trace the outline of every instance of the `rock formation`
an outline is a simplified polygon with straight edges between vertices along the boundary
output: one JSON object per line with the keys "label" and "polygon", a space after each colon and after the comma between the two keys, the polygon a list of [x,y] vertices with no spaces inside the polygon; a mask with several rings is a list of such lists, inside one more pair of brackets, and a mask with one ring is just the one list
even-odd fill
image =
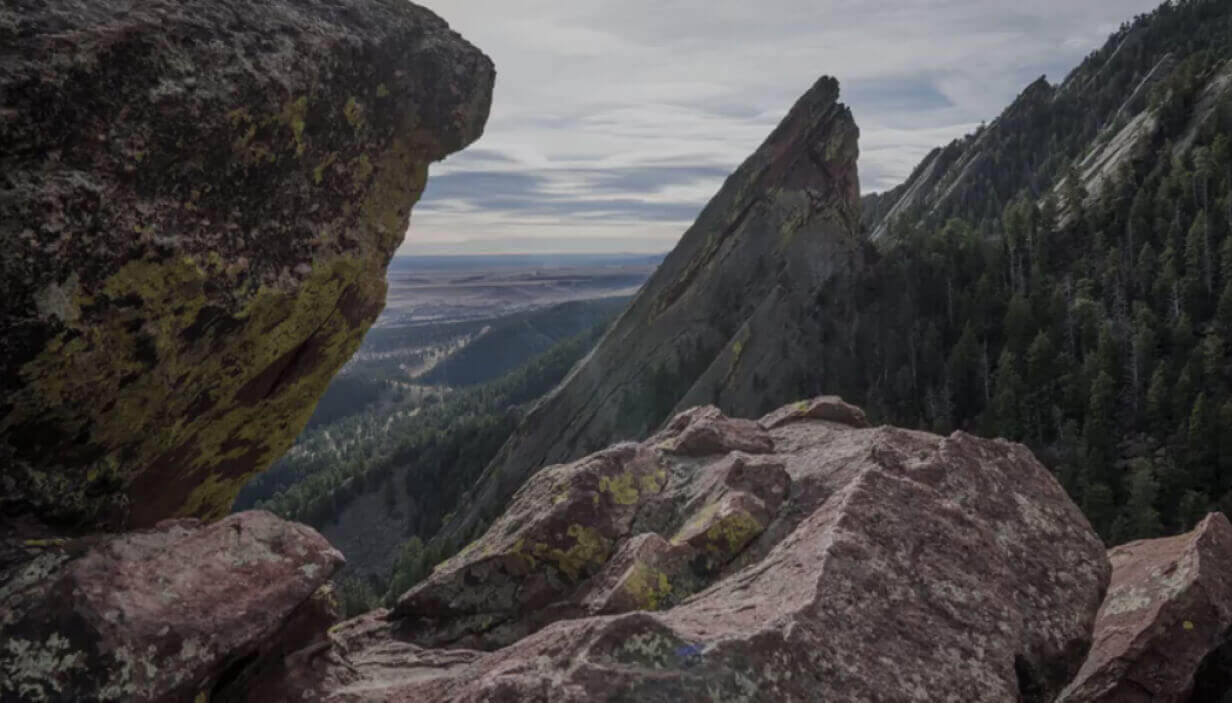
{"label": "rock formation", "polygon": [[303,426],[331,376],[349,357],[384,303],[384,269],[407,228],[410,209],[423,188],[428,165],[478,138],[486,119],[495,72],[490,61],[428,10],[395,0],[226,2],[15,0],[0,8],[0,275],[0,517],[0,528],[29,530],[35,522],[73,532],[147,526],[172,516],[222,517],[246,478],[280,456]]}
{"label": "rock formation", "polygon": [[838,102],[838,82],[827,76],[805,93],[760,148],[733,173],[593,352],[554,392],[541,401],[486,471],[471,499],[442,533],[457,541],[497,514],[530,473],[547,464],[572,460],[622,439],[643,438],[672,413],[698,404],[713,404],[732,415],[755,416],[791,400],[818,392],[826,370],[815,363],[826,337],[825,320],[831,307],[851,304],[844,295],[828,295],[836,281],[850,277],[863,261],[859,231],[856,127],[847,107]]}
{"label": "rock formation", "polygon": [[1096,621],[1093,648],[1078,675],[1061,699],[1071,703],[1142,703],[1220,702],[1232,693],[1232,525],[1222,513],[1211,514],[1189,534],[1127,544],[1108,551],[1112,567],[1111,584]]}
{"label": "rock formation", "polygon": [[334,628],[329,649],[295,661],[282,679],[251,690],[249,701],[276,698],[340,701],[623,700],[652,701],[753,700],[924,700],[1052,701],[1076,671],[1091,641],[1091,629],[1109,577],[1102,543],[1050,473],[1021,445],[956,433],[949,438],[886,427],[868,428],[861,412],[832,397],[781,408],[758,422],[728,418],[711,406],[685,411],[645,442],[620,444],[570,464],[553,466],[532,476],[488,532],[405,595],[392,612],[378,611]]}
{"label": "rock formation", "polygon": [[236,514],[206,527],[192,519],[167,521],[152,529],[123,535],[62,540],[8,540],[0,545],[0,558],[21,562],[0,585],[0,701],[183,701],[240,676],[264,657],[280,658],[293,638],[296,650],[323,636],[338,612],[330,612],[328,579],[343,562],[342,555],[312,529],[259,511]]}

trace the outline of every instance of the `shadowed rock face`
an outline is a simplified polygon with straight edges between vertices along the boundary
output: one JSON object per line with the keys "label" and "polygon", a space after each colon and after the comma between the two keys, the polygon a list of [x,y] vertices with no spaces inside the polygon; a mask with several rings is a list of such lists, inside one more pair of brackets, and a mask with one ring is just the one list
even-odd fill
{"label": "shadowed rock face", "polygon": [[331,632],[332,648],[291,665],[282,679],[250,692],[250,700],[409,701],[673,701],[734,700],[1053,701],[1086,653],[1109,571],[1102,543],[1053,477],[1020,445],[956,433],[949,438],[885,427],[869,429],[861,411],[828,397],[783,408],[756,422],[726,418],[713,407],[690,409],[644,443],[618,445],[568,465],[551,466],[531,477],[489,531],[402,598],[396,607],[344,623]]}
{"label": "shadowed rock face", "polygon": [[5,573],[0,592],[0,700],[47,701],[151,701],[190,700],[225,677],[234,678],[262,656],[287,650],[289,637],[297,650],[323,634],[337,614],[325,585],[344,559],[312,529],[258,511],[236,514],[204,528],[198,520],[165,521],[155,529],[118,536],[72,540],[8,541],[0,544],[4,561],[18,556],[24,563]]}
{"label": "shadowed rock face", "polygon": [[531,472],[547,464],[570,461],[620,440],[644,437],[675,411],[711,403],[728,413],[749,418],[820,389],[827,370],[817,364],[826,337],[825,322],[833,307],[851,304],[849,294],[829,295],[855,272],[864,260],[859,229],[858,130],[847,107],[840,103],[838,81],[825,76],[806,92],[765,142],[733,173],[592,353],[554,392],[539,403],[487,470],[470,499],[441,533],[447,540],[470,534],[481,520],[495,517]]}
{"label": "shadowed rock face", "polygon": [[0,510],[10,520],[47,523],[62,531],[147,526],[169,516],[221,517],[239,486],[283,452],[303,426],[331,376],[353,352],[384,303],[384,269],[405,233],[411,208],[424,186],[428,165],[478,138],[487,117],[494,74],[491,62],[432,13],[402,0],[137,1],[15,0],[0,10],[0,312]]}
{"label": "shadowed rock face", "polygon": [[1074,682],[1065,692],[1062,700],[1073,703],[1223,701],[1232,691],[1232,525],[1221,512],[1209,516],[1191,532],[1180,536],[1129,543],[1108,551],[1112,567],[1111,584],[1096,621],[1094,647]]}

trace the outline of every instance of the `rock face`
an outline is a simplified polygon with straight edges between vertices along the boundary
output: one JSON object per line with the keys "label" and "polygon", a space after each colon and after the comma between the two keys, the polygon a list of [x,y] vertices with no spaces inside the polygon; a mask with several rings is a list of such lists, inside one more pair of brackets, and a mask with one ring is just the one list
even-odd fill
{"label": "rock face", "polygon": [[1211,514],[1189,534],[1127,544],[1108,551],[1113,571],[1111,584],[1097,619],[1092,652],[1062,699],[1076,703],[1222,701],[1232,693],[1232,525],[1222,513]]}
{"label": "rock face", "polygon": [[283,452],[303,426],[331,376],[353,351],[384,303],[384,269],[406,230],[411,207],[424,187],[428,164],[478,138],[487,116],[494,74],[491,62],[432,13],[401,0],[146,1],[15,0],[0,10],[0,295],[0,511],[10,523],[42,522],[64,532],[148,526],[173,515],[214,519],[226,513],[239,486]]}
{"label": "rock face", "polygon": [[145,701],[190,700],[199,693],[238,678],[268,655],[311,644],[337,617],[326,582],[344,560],[319,534],[302,525],[283,521],[264,511],[235,514],[207,527],[192,519],[167,521],[154,529],[117,536],[61,540],[9,540],[2,544],[4,561],[17,559],[0,586],[0,700],[45,701]]}
{"label": "rock face", "polygon": [[1109,571],[1102,544],[1053,477],[1020,445],[956,433],[949,438],[891,428],[869,428],[860,411],[829,397],[786,407],[757,422],[727,418],[711,406],[683,412],[646,442],[620,444],[570,464],[550,467],[532,476],[488,532],[402,597],[394,611],[373,613],[334,628],[329,649],[290,665],[282,679],[250,692],[250,700],[409,701],[526,701],[875,700],[1052,701],[1071,678],[1087,650]]}
{"label": "rock face", "polygon": [[842,295],[826,295],[832,285],[854,274],[863,260],[859,230],[858,131],[846,106],[838,102],[838,82],[823,77],[801,98],[761,147],[733,173],[593,352],[552,394],[542,400],[486,471],[470,501],[443,530],[443,537],[458,540],[498,514],[531,472],[547,464],[572,460],[620,440],[644,437],[675,411],[702,404],[713,404],[732,415],[757,416],[785,402],[819,391],[826,371],[815,363],[826,335],[824,323],[831,306],[850,304]]}

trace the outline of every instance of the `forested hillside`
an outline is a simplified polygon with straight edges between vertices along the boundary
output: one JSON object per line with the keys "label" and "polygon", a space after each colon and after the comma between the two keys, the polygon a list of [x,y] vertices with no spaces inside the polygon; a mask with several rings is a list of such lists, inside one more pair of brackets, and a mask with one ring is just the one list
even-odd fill
{"label": "forested hillside", "polygon": [[443,360],[417,379],[421,383],[446,385],[451,387],[468,386],[494,379],[515,368],[533,356],[548,350],[561,341],[598,325],[605,325],[625,308],[631,299],[625,296],[568,302],[546,309],[511,315],[491,324],[479,337]]}
{"label": "forested hillside", "polygon": [[865,200],[864,222],[875,236],[870,265],[854,290],[827,289],[827,304],[846,299],[846,309],[827,319],[826,388],[861,404],[880,421],[945,431],[958,428],[1025,441],[1051,466],[1105,539],[1115,543],[1187,529],[1214,507],[1232,513],[1232,63],[1232,2],[1194,0],[1170,4],[1125,26],[1057,87],[1038,81],[989,127],[931,154],[904,186]]}
{"label": "forested hillside", "polygon": [[463,390],[431,392],[423,397],[359,413],[301,436],[292,451],[243,490],[235,508],[261,507],[288,518],[319,526],[333,518],[352,497],[373,489],[408,491],[425,507],[407,533],[430,531],[493,455],[518,421],[517,406],[534,400],[551,389],[590,348],[603,329],[602,325],[566,340],[498,380]]}

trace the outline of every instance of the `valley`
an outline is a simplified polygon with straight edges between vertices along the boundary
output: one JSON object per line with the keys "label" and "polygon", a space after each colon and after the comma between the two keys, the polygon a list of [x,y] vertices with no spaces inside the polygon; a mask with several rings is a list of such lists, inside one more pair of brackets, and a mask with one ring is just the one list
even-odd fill
{"label": "valley", "polygon": [[461,491],[486,464],[513,429],[524,408],[551,389],[590,348],[653,270],[658,256],[566,255],[551,257],[489,257],[477,256],[394,258],[389,274],[391,304],[375,323],[358,350],[333,379],[304,430],[288,453],[239,492],[233,511],[264,507],[279,515],[314,525],[349,556],[338,578],[354,609],[365,610],[387,591],[404,541],[429,539]]}

